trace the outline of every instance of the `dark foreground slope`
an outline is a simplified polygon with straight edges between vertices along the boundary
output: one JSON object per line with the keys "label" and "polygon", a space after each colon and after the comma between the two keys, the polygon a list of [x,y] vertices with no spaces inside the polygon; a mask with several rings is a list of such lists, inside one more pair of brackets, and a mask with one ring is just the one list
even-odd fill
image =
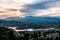
{"label": "dark foreground slope", "polygon": [[60,40],[60,30],[46,30],[40,31],[42,30],[38,31],[34,31],[33,33],[33,31],[29,32],[30,31],[25,31],[21,32],[23,31],[18,32],[14,31],[14,30],[2,27],[0,27],[0,40]]}
{"label": "dark foreground slope", "polygon": [[[17,35],[17,32],[15,32],[11,29],[6,28],[2,27],[0,27],[0,40],[14,40],[19,36],[15,36]],[[16,34],[15,35],[15,33],[16,33]]]}

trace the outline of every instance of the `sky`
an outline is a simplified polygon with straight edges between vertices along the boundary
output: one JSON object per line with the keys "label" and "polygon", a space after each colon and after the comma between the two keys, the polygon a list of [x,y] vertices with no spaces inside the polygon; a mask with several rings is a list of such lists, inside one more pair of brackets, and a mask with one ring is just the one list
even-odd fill
{"label": "sky", "polygon": [[60,0],[0,0],[0,18],[4,18],[13,17],[19,17],[23,18],[27,16],[35,16],[36,17],[45,16],[49,17],[47,16],[52,17],[59,17],[60,15]]}

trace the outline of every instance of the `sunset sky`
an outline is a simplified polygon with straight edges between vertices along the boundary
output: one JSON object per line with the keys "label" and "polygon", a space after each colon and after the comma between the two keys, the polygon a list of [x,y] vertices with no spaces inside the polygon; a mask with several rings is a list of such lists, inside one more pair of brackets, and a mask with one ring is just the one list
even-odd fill
{"label": "sunset sky", "polygon": [[56,17],[60,16],[60,0],[0,0],[0,18],[14,17],[19,17],[23,18],[27,16],[37,16],[35,17],[43,16]]}

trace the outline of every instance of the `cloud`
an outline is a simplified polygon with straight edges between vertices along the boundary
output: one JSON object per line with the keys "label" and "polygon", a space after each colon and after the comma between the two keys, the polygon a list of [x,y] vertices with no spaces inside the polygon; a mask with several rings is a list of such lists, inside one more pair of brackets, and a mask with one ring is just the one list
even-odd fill
{"label": "cloud", "polygon": [[1,9],[0,12],[0,18],[12,17],[19,17],[23,18],[24,17],[24,13],[23,12],[19,12],[19,11],[15,9],[16,10],[12,9],[14,10],[10,9]]}
{"label": "cloud", "polygon": [[[60,0],[17,0],[19,1],[15,0],[0,0],[0,18],[9,17],[19,17],[32,16],[60,16],[60,11],[59,13],[60,9]],[[1,10],[2,10],[2,11],[1,12]]]}
{"label": "cloud", "polygon": [[44,10],[38,10],[34,12],[36,13],[32,16],[50,16],[51,17],[60,16],[60,8],[56,7],[57,8],[52,8]]}
{"label": "cloud", "polygon": [[25,13],[18,11],[24,8],[23,5],[25,4],[23,3],[19,0],[18,1],[14,0],[0,0],[0,18],[13,17],[22,17],[22,19],[25,15],[23,14]]}
{"label": "cloud", "polygon": [[[57,8],[57,7],[60,8],[60,0],[48,0],[48,1],[39,2],[35,4],[26,5],[26,7],[25,8],[21,10],[21,11],[26,13],[26,15],[35,15],[36,14],[37,15],[36,11],[38,11],[39,10],[41,12],[43,9],[45,12],[44,13],[40,13],[40,15],[38,14],[39,16],[42,16],[42,15],[47,15],[47,14],[50,14],[50,13],[53,14],[54,14],[48,11],[46,11],[48,9],[54,8],[51,10],[50,11],[52,11],[53,10],[53,11],[56,11],[54,9]],[[39,12],[38,12],[39,13]],[[57,13],[56,14],[57,14]]]}
{"label": "cloud", "polygon": [[[35,4],[39,2],[48,1],[46,0],[0,0],[0,7],[6,8],[13,8],[17,9],[15,8],[20,9],[18,8],[25,6],[23,5],[31,4]],[[6,7],[4,7],[4,6],[5,6]]]}
{"label": "cloud", "polygon": [[60,0],[51,0],[47,1],[39,2],[35,4],[26,5],[26,9],[30,8],[33,9],[45,9],[53,7],[59,6],[60,2]]}
{"label": "cloud", "polygon": [[60,0],[53,0],[55,1],[50,1],[50,3],[46,4],[45,5],[45,6],[50,7],[60,7]]}
{"label": "cloud", "polygon": [[23,3],[28,4],[35,4],[41,2],[48,1],[50,0],[19,0]]}
{"label": "cloud", "polygon": [[0,0],[0,7],[4,8],[5,9],[11,8],[14,9],[18,9],[23,7],[24,3],[23,3],[18,0],[19,1],[13,0]]}

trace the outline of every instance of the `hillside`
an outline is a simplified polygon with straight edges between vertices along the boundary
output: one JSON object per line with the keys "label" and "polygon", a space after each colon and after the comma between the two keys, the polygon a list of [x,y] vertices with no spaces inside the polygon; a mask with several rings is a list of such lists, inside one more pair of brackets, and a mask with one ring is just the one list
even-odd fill
{"label": "hillside", "polygon": [[24,29],[31,28],[35,29],[44,28],[50,28],[51,27],[56,28],[60,28],[60,21],[48,22],[44,21],[46,22],[21,22],[13,20],[10,21],[0,20],[0,26],[5,27],[16,27],[20,29]]}

